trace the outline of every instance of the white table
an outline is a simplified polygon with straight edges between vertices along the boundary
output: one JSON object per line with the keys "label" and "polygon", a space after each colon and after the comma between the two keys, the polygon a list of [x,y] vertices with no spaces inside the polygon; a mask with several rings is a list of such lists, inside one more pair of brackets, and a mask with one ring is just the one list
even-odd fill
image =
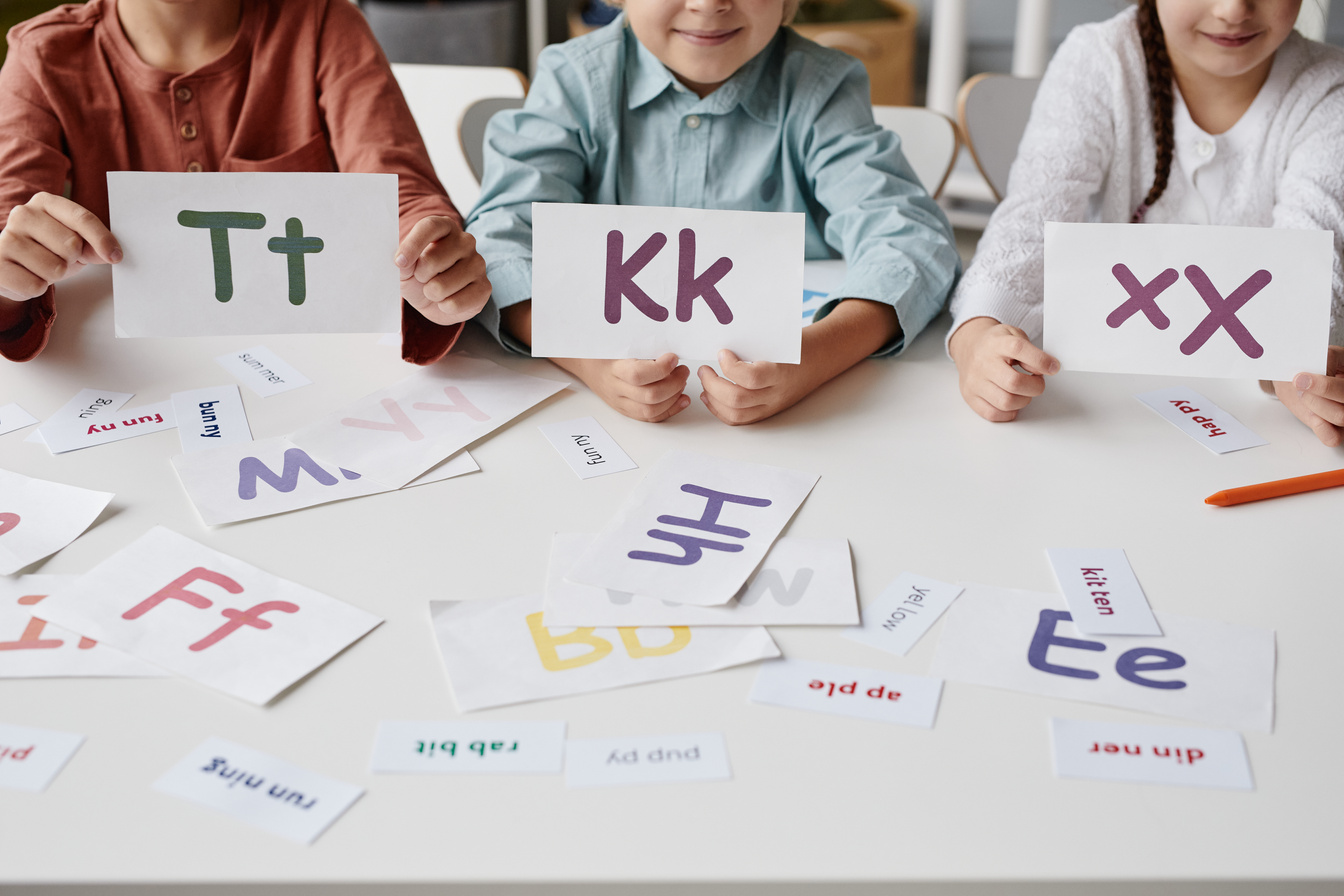
{"label": "white table", "polygon": [[[963,406],[940,340],[944,319],[900,360],[865,362],[787,413],[754,427],[725,428],[698,405],[660,427],[622,419],[581,387],[563,393],[472,449],[484,471],[446,482],[213,529],[202,526],[169,465],[178,437],[169,431],[55,457],[20,432],[0,437],[0,467],[118,493],[108,514],[39,572],[83,572],[158,523],[389,620],[268,708],[257,708],[183,680],[0,680],[0,721],[88,734],[88,741],[46,794],[2,793],[0,884],[177,882],[818,881],[817,893],[857,881],[923,882],[917,893],[949,881],[1332,879],[1299,891],[1338,893],[1344,869],[1339,681],[1344,680],[1338,513],[1344,493],[1325,491],[1229,509],[1207,507],[1201,498],[1222,488],[1341,466],[1341,451],[1326,449],[1251,383],[1207,380],[1191,384],[1272,441],[1269,446],[1216,457],[1131,398],[1172,379],[1065,374],[1013,425],[988,425]],[[1245,735],[1258,789],[1253,794],[1054,779],[1046,723],[1050,717],[1180,724],[1137,713],[949,683],[932,732],[748,704],[753,668],[476,713],[473,718],[567,720],[571,738],[723,730],[736,777],[729,783],[567,792],[560,777],[371,776],[366,768],[377,721],[457,718],[428,622],[427,601],[507,596],[541,589],[552,530],[595,531],[643,474],[637,471],[579,482],[537,432],[537,424],[594,414],[645,469],[672,446],[816,471],[822,478],[790,527],[791,535],[850,538],[861,599],[869,601],[899,573],[1054,591],[1045,546],[1123,546],[1155,609],[1278,630],[1277,730]],[[97,275],[63,289],[54,343],[37,362],[2,367],[0,396],[43,418],[86,384],[138,393],[131,405],[165,399],[171,392],[230,381],[211,357],[263,341],[315,381],[313,385],[262,401],[243,390],[255,437],[279,434],[411,372],[370,336],[113,341],[106,279]],[[311,847],[300,847],[148,788],[164,770],[214,734],[368,788],[365,796]],[[774,629],[779,646],[791,657],[924,673],[934,655],[938,627],[902,659],[857,645],[827,628]],[[548,362],[504,357],[475,330],[465,346],[520,370],[562,378]]]}

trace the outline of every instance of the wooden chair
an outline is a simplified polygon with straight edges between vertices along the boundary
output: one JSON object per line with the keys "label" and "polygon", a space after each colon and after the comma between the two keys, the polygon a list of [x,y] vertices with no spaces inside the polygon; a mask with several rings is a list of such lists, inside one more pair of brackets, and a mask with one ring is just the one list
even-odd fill
{"label": "wooden chair", "polygon": [[999,201],[1006,194],[1008,175],[1029,117],[1040,79],[998,74],[979,74],[967,80],[958,92],[957,109],[961,130],[976,165]]}
{"label": "wooden chair", "polygon": [[904,154],[923,185],[935,199],[940,194],[954,163],[960,143],[955,124],[945,115],[923,107],[901,106],[873,106],[874,118],[879,125],[898,134]]}

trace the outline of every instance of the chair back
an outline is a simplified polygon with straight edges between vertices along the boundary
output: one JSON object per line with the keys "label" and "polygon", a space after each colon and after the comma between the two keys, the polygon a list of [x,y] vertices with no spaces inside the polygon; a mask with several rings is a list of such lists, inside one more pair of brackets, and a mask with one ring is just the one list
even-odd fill
{"label": "chair back", "polygon": [[935,199],[940,194],[954,163],[959,144],[956,126],[948,117],[936,111],[922,107],[904,106],[873,106],[874,120],[881,126],[900,135],[903,154],[926,189]]}
{"label": "chair back", "polygon": [[1006,193],[1009,172],[1027,123],[1040,80],[1000,74],[979,74],[966,81],[957,95],[958,119],[972,158],[997,198],[1001,200]]}
{"label": "chair back", "polygon": [[479,184],[483,174],[483,148],[485,129],[490,119],[499,111],[522,108],[524,97],[490,97],[478,100],[468,107],[462,114],[459,130],[459,141],[472,173]]}

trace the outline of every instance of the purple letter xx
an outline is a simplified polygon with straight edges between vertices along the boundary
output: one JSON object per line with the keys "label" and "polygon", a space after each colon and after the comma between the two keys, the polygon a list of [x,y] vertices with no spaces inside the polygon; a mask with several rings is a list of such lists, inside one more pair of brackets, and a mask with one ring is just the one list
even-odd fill
{"label": "purple letter xx", "polygon": [[1236,312],[1272,280],[1270,272],[1262,269],[1255,272],[1225,299],[1218,292],[1202,269],[1194,264],[1185,269],[1185,276],[1194,286],[1209,309],[1209,313],[1190,335],[1181,343],[1180,350],[1184,355],[1191,355],[1205,344],[1219,328],[1225,329],[1240,349],[1250,358],[1259,359],[1265,351],[1236,316]]}
{"label": "purple letter xx", "polygon": [[1129,295],[1129,299],[1113,311],[1106,319],[1107,326],[1117,328],[1135,313],[1141,311],[1156,328],[1164,331],[1170,324],[1170,319],[1160,310],[1155,301],[1156,297],[1179,279],[1179,273],[1174,269],[1168,268],[1147,284],[1142,284],[1124,263],[1117,263],[1111,271]]}

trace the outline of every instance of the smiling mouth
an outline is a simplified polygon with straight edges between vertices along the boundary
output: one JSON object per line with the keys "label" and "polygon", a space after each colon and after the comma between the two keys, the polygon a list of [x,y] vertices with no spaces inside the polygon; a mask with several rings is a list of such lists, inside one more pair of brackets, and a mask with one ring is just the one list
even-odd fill
{"label": "smiling mouth", "polygon": [[1250,33],[1233,35],[1229,34],[1219,34],[1205,33],[1204,36],[1217,45],[1222,47],[1233,48],[1238,48],[1247,45],[1261,35],[1263,32]]}
{"label": "smiling mouth", "polygon": [[679,29],[676,33],[685,40],[695,46],[716,46],[724,44],[740,33],[741,28],[709,31]]}

